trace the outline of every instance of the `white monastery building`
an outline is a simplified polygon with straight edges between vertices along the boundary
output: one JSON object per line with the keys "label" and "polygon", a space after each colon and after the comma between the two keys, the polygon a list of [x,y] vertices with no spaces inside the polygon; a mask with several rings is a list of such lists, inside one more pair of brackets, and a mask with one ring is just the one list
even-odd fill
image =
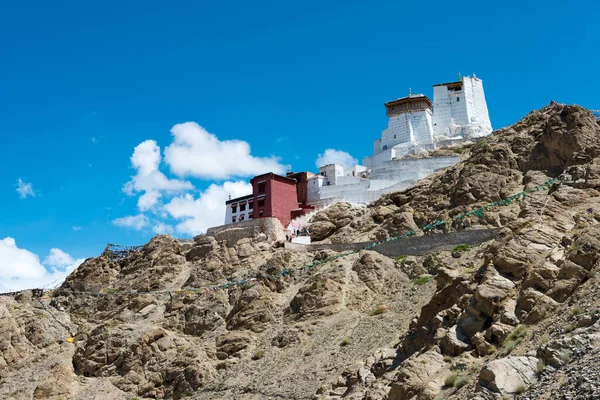
{"label": "white monastery building", "polygon": [[[284,177],[269,173],[252,178],[253,194],[226,201],[225,225],[257,218],[275,216],[286,226],[310,215],[309,210],[314,210],[341,201],[357,204],[364,204],[378,199],[385,194],[410,188],[420,180],[435,172],[458,163],[461,158],[450,156],[432,156],[425,153],[444,145],[481,138],[490,134],[492,130],[481,79],[473,77],[460,77],[454,82],[433,85],[433,102],[423,94],[412,94],[409,89],[408,96],[385,103],[388,126],[383,130],[380,138],[374,141],[373,156],[363,158],[363,165],[343,166],[339,164],[321,165],[318,173],[305,172],[289,173]],[[412,154],[426,154],[420,157],[406,157]]]}
{"label": "white monastery building", "polygon": [[386,113],[389,118],[387,129],[383,130],[380,139],[375,140],[373,148],[373,156],[363,158],[363,164],[369,168],[374,168],[394,159],[402,158],[407,155],[419,153],[435,149],[437,144],[449,144],[453,142],[479,138],[489,135],[492,131],[491,125],[481,79],[474,75],[470,77],[461,77],[459,81],[434,85],[434,99],[433,103],[423,94],[412,95],[409,90],[409,96],[385,103]]}

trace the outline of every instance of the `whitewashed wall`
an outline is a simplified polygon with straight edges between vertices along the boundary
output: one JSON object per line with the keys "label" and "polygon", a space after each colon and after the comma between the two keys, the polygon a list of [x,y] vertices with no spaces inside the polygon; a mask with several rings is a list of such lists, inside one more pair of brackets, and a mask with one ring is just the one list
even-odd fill
{"label": "whitewashed wall", "polygon": [[348,168],[344,170],[344,175],[347,176],[359,176],[368,169],[364,166],[360,165],[355,165],[353,166]]}
{"label": "whitewashed wall", "polygon": [[324,177],[318,175],[308,179],[307,188],[307,199],[308,203],[313,204],[320,199],[320,190],[324,183],[325,179]]}
{"label": "whitewashed wall", "polygon": [[473,100],[473,111],[470,115],[470,122],[477,127],[470,137],[483,137],[488,135],[493,131],[489,115],[487,105],[483,88],[483,84],[481,80],[477,78],[471,78],[471,90],[472,92],[470,96]]}
{"label": "whitewashed wall", "polygon": [[232,212],[232,208],[230,204],[226,204],[226,212],[224,224],[232,224],[232,217],[236,216],[236,222],[240,222],[240,217],[243,216],[245,220],[249,220],[253,210],[249,209],[249,205],[247,201],[246,202],[244,211],[240,211],[240,205],[238,204],[236,208],[236,212],[234,213]]}
{"label": "whitewashed wall", "polygon": [[449,91],[447,86],[434,86],[434,95],[433,128],[434,136],[445,136],[449,137],[458,136],[462,136],[466,138],[487,136],[492,130],[487,107],[483,90],[483,84],[481,80],[475,77],[462,77],[463,86],[461,91]]}
{"label": "whitewashed wall", "polygon": [[403,190],[413,186],[417,181],[426,177],[436,171],[453,165],[461,160],[457,157],[437,157],[431,158],[390,161],[384,163],[371,171],[368,179],[359,179],[354,183],[347,177],[343,177],[344,184],[320,187],[318,199],[310,200],[311,204],[320,205],[327,204],[333,201],[346,201],[352,203],[368,203],[379,199],[383,194]]}
{"label": "whitewashed wall", "polygon": [[430,110],[424,110],[426,111],[408,112],[390,117],[388,121],[388,128],[382,131],[382,135],[380,145],[382,151],[386,145],[388,149],[398,144],[412,142],[419,144],[429,144],[433,143],[432,114]]}

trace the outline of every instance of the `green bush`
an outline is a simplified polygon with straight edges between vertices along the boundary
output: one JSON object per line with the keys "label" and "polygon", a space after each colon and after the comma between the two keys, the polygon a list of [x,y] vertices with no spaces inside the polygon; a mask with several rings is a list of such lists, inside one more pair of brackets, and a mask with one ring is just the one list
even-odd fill
{"label": "green bush", "polygon": [[265,353],[263,350],[260,350],[255,352],[252,358],[254,360],[258,360],[264,357]]}
{"label": "green bush", "polygon": [[456,372],[454,372],[449,375],[445,377],[444,382],[445,386],[453,386],[458,378],[459,376],[460,375]]}
{"label": "green bush", "polygon": [[453,385],[457,389],[462,387],[466,385],[468,382],[468,377],[466,376],[460,375],[462,376],[458,376]]}
{"label": "green bush", "polygon": [[349,345],[350,344],[350,340],[347,338],[345,338],[341,341],[340,346],[344,347]]}
{"label": "green bush", "polygon": [[505,340],[503,344],[502,351],[505,355],[509,354],[515,349],[516,345],[516,343],[512,340]]}
{"label": "green bush", "polygon": [[506,340],[518,340],[524,338],[527,334],[527,326],[525,325],[520,324],[507,336]]}
{"label": "green bush", "polygon": [[468,251],[471,247],[470,245],[466,244],[461,244],[457,246],[452,250],[452,253],[458,253]]}
{"label": "green bush", "polygon": [[400,255],[394,258],[398,261],[406,259],[409,256],[405,255]]}
{"label": "green bush", "polygon": [[544,361],[540,359],[541,360],[538,360],[536,367],[537,372],[540,373],[545,369],[546,365]]}
{"label": "green bush", "polygon": [[427,275],[423,275],[413,280],[413,284],[416,285],[424,285],[430,282],[432,278],[432,275],[426,274]]}
{"label": "green bush", "polygon": [[375,310],[370,313],[370,316],[374,316],[382,314],[388,311],[389,311],[389,307],[386,305],[379,305]]}

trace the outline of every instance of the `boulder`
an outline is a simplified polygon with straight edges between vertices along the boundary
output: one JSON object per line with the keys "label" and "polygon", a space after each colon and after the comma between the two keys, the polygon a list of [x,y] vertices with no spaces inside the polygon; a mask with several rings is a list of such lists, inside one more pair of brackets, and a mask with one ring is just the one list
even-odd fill
{"label": "boulder", "polygon": [[320,241],[325,239],[332,235],[337,229],[336,225],[331,222],[327,221],[320,221],[309,224],[309,228],[311,241]]}
{"label": "boulder", "polygon": [[341,305],[343,293],[343,289],[339,282],[327,277],[316,275],[308,280],[298,291],[291,301],[288,312],[298,318],[314,315],[328,315],[338,312]]}
{"label": "boulder", "polygon": [[457,330],[457,326],[455,325],[449,329],[447,334],[442,339],[440,343],[440,347],[442,354],[453,356],[457,356],[461,354],[470,347],[470,341],[468,337]]}
{"label": "boulder", "polygon": [[226,354],[227,356],[236,355],[241,351],[247,348],[249,344],[253,341],[253,336],[249,332],[245,331],[237,331],[231,332],[217,336],[216,341],[216,345],[217,351]]}
{"label": "boulder", "polygon": [[445,363],[441,354],[434,348],[416,357],[412,357],[404,362],[399,369],[396,375],[396,380],[392,385],[389,395],[388,400],[406,400],[420,398],[421,394],[425,395],[423,398],[434,398],[442,385],[443,377],[439,375],[444,368]]}
{"label": "boulder", "polygon": [[526,388],[538,381],[537,368],[538,358],[534,357],[520,356],[510,356],[505,358],[491,361],[484,365],[479,377],[479,385],[493,392],[503,395],[510,395],[520,393]]}

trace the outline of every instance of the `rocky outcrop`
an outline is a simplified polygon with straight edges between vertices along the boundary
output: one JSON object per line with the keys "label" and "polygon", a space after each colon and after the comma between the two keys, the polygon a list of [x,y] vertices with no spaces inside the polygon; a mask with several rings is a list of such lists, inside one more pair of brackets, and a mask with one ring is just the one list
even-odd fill
{"label": "rocky outcrop", "polygon": [[[31,292],[0,300],[0,398],[130,398],[267,399],[414,399],[592,398],[598,394],[599,358],[600,262],[600,125],[581,107],[553,104],[476,143],[454,149],[465,156],[463,162],[436,173],[406,191],[388,194],[365,208],[341,202],[314,215],[310,228],[312,239],[332,244],[379,241],[442,219],[449,221],[425,233],[438,236],[452,230],[498,228],[486,241],[428,249],[429,255],[387,257],[368,249],[318,265],[313,263],[341,254],[329,250],[295,252],[258,230],[219,232],[182,241],[160,234],[143,247],[119,257],[88,258],[59,289],[38,300]],[[456,216],[524,190],[529,194],[518,202],[486,209],[483,215],[450,220]],[[547,190],[530,192],[535,187],[558,175],[562,180]],[[233,281],[246,283],[215,290],[206,287]]]}
{"label": "rocky outcrop", "polygon": [[516,394],[524,392],[531,384],[536,383],[538,379],[537,372],[537,367],[538,359],[534,357],[522,357],[510,356],[505,358],[489,362],[484,367],[479,376],[479,385],[493,392],[499,393],[503,395],[510,394]]}

